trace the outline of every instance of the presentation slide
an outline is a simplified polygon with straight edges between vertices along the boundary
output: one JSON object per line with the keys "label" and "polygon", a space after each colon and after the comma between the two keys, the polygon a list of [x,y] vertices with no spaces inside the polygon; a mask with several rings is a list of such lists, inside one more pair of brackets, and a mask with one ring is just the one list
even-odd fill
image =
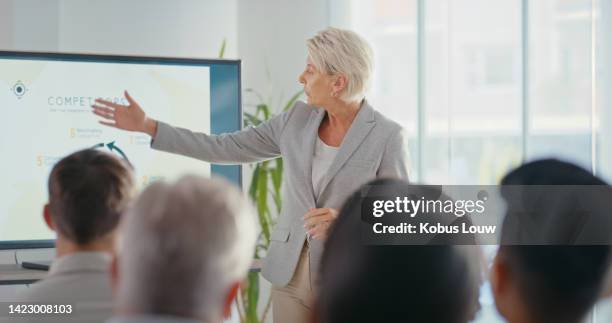
{"label": "presentation slide", "polygon": [[211,121],[210,66],[123,63],[29,59],[0,59],[0,106],[4,120],[0,129],[0,155],[2,159],[2,181],[0,185],[0,241],[53,239],[54,235],[46,226],[42,218],[43,205],[48,201],[47,180],[51,169],[58,160],[72,152],[86,148],[95,147],[129,160],[135,169],[135,176],[138,190],[156,180],[172,180],[186,173],[194,173],[206,176],[210,175],[211,166],[201,161],[152,150],[149,135],[118,130],[98,123],[99,118],[91,113],[91,106],[96,98],[102,98],[121,104],[128,104],[122,93],[126,90],[138,102],[149,116],[179,126],[210,134]]}

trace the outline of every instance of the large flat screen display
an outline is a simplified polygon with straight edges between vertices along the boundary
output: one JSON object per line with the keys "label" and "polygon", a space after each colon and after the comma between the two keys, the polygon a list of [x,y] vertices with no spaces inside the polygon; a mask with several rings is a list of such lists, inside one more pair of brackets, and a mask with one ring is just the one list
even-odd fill
{"label": "large flat screen display", "polygon": [[235,131],[241,129],[240,61],[218,60],[44,53],[0,52],[0,108],[4,119],[0,128],[0,152],[2,167],[0,186],[0,248],[50,247],[54,236],[42,220],[42,209],[48,199],[47,179],[51,169],[58,160],[74,151],[90,147],[106,150],[128,160],[134,167],[138,191],[156,180],[172,180],[187,172],[208,176],[217,173],[240,185],[241,177],[240,167],[213,165],[189,158],[152,150],[149,135],[123,131],[101,125],[91,111],[91,105],[97,97],[123,104],[128,103],[122,94],[126,89],[151,117],[178,126],[213,134]]}

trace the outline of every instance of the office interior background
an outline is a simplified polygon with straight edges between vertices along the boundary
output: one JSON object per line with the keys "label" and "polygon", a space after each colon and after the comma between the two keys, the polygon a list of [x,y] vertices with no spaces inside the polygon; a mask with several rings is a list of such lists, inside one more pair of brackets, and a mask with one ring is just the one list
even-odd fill
{"label": "office interior background", "polygon": [[[45,51],[216,58],[224,39],[227,45],[224,57],[242,59],[243,89],[255,89],[277,106],[302,87],[297,81],[306,61],[305,40],[329,25],[354,30],[369,40],[375,52],[375,75],[368,99],[376,109],[402,124],[409,131],[413,181],[434,184],[496,184],[507,171],[523,162],[543,157],[555,157],[575,162],[608,180],[612,180],[612,0],[208,0],[153,1],[149,0],[0,0],[0,50]],[[502,322],[496,313],[492,298],[485,283],[481,297],[482,309],[476,322]],[[601,302],[592,313],[590,323],[612,322],[612,302]],[[0,301],[9,300],[19,286],[0,287]],[[244,92],[245,111],[258,100],[251,92]],[[0,262],[12,262],[12,251],[2,251]]]}

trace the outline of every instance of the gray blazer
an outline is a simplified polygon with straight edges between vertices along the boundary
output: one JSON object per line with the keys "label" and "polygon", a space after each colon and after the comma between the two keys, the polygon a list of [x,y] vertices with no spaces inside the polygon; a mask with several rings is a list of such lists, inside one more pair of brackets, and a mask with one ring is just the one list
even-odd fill
{"label": "gray blazer", "polygon": [[[276,286],[285,286],[292,277],[307,236],[304,226],[303,216],[309,208],[319,208],[326,207],[340,209],[345,199],[363,184],[375,178],[387,177],[408,179],[407,141],[400,125],[377,112],[365,100],[344,139],[335,159],[324,179],[319,195],[315,196],[312,183],[312,165],[315,141],[320,123],[325,115],[325,111],[298,101],[291,109],[256,127],[250,127],[238,132],[219,135],[208,135],[178,128],[159,122],[157,132],[152,142],[152,148],[183,155],[218,164],[251,163],[283,156],[284,172],[282,189],[283,207],[271,236],[271,243],[262,270],[264,277]],[[309,240],[311,273],[317,275],[323,244],[316,240]]]}

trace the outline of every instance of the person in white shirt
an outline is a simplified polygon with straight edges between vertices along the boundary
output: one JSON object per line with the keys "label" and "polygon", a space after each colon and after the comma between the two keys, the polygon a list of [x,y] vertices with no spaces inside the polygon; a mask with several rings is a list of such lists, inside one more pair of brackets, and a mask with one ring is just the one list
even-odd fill
{"label": "person in white shirt", "polygon": [[222,180],[212,180],[192,175],[181,178],[175,183],[156,182],[148,187],[137,200],[134,206],[126,215],[126,220],[122,227],[118,257],[114,263],[112,273],[117,298],[115,315],[108,323],[167,322],[219,322],[230,314],[231,305],[250,266],[256,240],[255,213],[246,199],[238,189]]}
{"label": "person in white shirt", "polygon": [[131,168],[127,163],[111,154],[95,149],[86,149],[72,154],[62,159],[53,168],[48,179],[49,201],[44,207],[43,216],[46,223],[56,234],[56,257],[47,276],[24,291],[19,297],[20,301],[47,304],[71,305],[71,314],[50,316],[45,319],[56,319],[62,322],[101,322],[112,315],[112,292],[110,284],[110,266],[115,246],[116,234],[119,221],[133,194],[133,178]]}

